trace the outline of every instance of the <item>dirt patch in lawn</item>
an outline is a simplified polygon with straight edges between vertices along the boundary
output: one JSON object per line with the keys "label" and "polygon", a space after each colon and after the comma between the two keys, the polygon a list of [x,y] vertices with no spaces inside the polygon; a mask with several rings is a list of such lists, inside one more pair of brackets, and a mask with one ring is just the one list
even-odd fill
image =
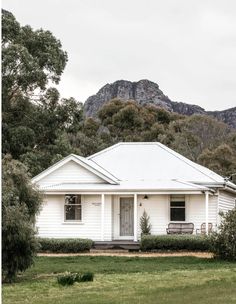
{"label": "dirt patch in lawn", "polygon": [[91,250],[90,252],[86,253],[39,253],[38,256],[55,257],[77,256],[114,256],[135,257],[169,257],[174,256],[172,257],[190,256],[202,258],[212,258],[214,254],[207,252],[149,252],[129,252],[125,250]]}

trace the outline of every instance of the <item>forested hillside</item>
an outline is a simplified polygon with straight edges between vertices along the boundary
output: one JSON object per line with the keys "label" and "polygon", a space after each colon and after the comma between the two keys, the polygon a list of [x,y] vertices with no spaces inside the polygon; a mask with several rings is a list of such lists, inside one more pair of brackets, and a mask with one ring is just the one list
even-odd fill
{"label": "forested hillside", "polygon": [[140,104],[133,100],[123,101],[116,99],[104,104],[99,110],[97,118],[86,118],[83,114],[83,104],[73,98],[67,99],[61,99],[58,90],[48,85],[58,83],[68,60],[66,52],[62,48],[60,41],[48,31],[42,30],[34,30],[29,26],[21,26],[11,13],[4,11],[2,23],[2,110],[3,136],[2,143],[3,155],[10,154],[14,160],[18,160],[25,165],[33,176],[70,153],[76,153],[80,155],[87,156],[120,141],[158,141],[174,149],[192,160],[202,164],[225,176],[236,172],[236,132],[226,124],[206,115],[197,114],[190,116],[181,115],[150,104]]}

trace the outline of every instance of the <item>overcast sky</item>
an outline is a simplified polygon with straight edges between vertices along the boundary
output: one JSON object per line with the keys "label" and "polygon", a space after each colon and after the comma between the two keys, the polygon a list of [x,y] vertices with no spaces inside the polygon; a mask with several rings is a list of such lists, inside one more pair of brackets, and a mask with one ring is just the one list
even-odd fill
{"label": "overcast sky", "polygon": [[59,88],[62,97],[74,97],[80,101],[84,101],[91,95],[95,94],[103,85],[122,79],[137,81],[141,79],[148,79],[159,84],[160,88],[170,99],[199,105],[208,110],[220,110],[236,106],[236,0],[111,0],[4,0],[2,6],[12,12],[22,25],[29,24],[34,28],[42,28],[52,31],[55,36],[61,40],[63,47],[68,53],[69,61],[63,75]]}

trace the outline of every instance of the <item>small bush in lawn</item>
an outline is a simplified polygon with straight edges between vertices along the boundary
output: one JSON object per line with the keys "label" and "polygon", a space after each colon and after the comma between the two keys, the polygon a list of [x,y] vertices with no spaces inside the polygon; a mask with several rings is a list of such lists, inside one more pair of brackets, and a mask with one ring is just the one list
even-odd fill
{"label": "small bush in lawn", "polygon": [[85,252],[90,250],[93,244],[93,241],[89,239],[57,239],[43,238],[39,238],[40,250],[38,251],[43,252],[66,253],[72,253]]}
{"label": "small bush in lawn", "polygon": [[57,277],[57,280],[60,285],[65,286],[72,285],[76,282],[84,282],[93,281],[94,277],[94,274],[90,272],[82,274],[78,273],[74,273],[66,272],[66,273],[62,275]]}
{"label": "small bush in lawn", "polygon": [[142,235],[140,247],[142,251],[168,250],[178,250],[199,251],[209,251],[210,247],[210,245],[209,238],[205,236],[185,235],[144,235],[143,237]]}
{"label": "small bush in lawn", "polygon": [[60,285],[64,286],[69,285],[73,285],[75,283],[76,275],[78,274],[72,274],[68,272],[64,273],[66,274],[57,277],[57,280]]}
{"label": "small bush in lawn", "polygon": [[225,260],[236,261],[236,208],[233,209],[224,214],[220,213],[222,220],[221,224],[219,226],[219,231],[213,233],[210,239],[211,241],[211,249],[214,254],[216,258],[224,259]]}

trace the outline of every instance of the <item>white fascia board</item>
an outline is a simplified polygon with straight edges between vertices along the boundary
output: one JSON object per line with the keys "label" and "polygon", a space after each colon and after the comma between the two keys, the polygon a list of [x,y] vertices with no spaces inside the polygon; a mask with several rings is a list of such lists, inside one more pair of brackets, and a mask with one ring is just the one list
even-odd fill
{"label": "white fascia board", "polygon": [[71,154],[45,170],[36,176],[31,179],[32,183],[36,183],[37,182],[65,164],[70,161],[72,160],[75,162],[88,170],[101,178],[106,181],[110,184],[114,184],[115,185],[119,184],[117,180],[112,179],[104,174],[100,172],[96,169],[89,165],[80,158],[82,157],[79,158],[75,155]]}
{"label": "white fascia board", "polygon": [[207,187],[220,188],[224,188],[226,187],[236,190],[236,185],[234,183],[230,182],[225,182],[221,183],[223,182],[207,183],[195,182],[196,185],[203,185]]}
{"label": "white fascia board", "polygon": [[43,191],[44,194],[49,195],[54,195],[75,194],[94,195],[99,195],[103,194],[110,195],[135,195],[133,194],[142,195],[166,195],[177,194],[184,195],[199,194],[203,194],[204,191],[158,191],[160,192],[155,191],[151,192],[147,191],[143,192],[145,191],[139,192],[141,191],[122,191],[118,192],[110,191],[112,192],[104,191],[69,191],[71,190],[63,191],[64,190],[59,191],[55,191],[51,190],[53,191]]}

